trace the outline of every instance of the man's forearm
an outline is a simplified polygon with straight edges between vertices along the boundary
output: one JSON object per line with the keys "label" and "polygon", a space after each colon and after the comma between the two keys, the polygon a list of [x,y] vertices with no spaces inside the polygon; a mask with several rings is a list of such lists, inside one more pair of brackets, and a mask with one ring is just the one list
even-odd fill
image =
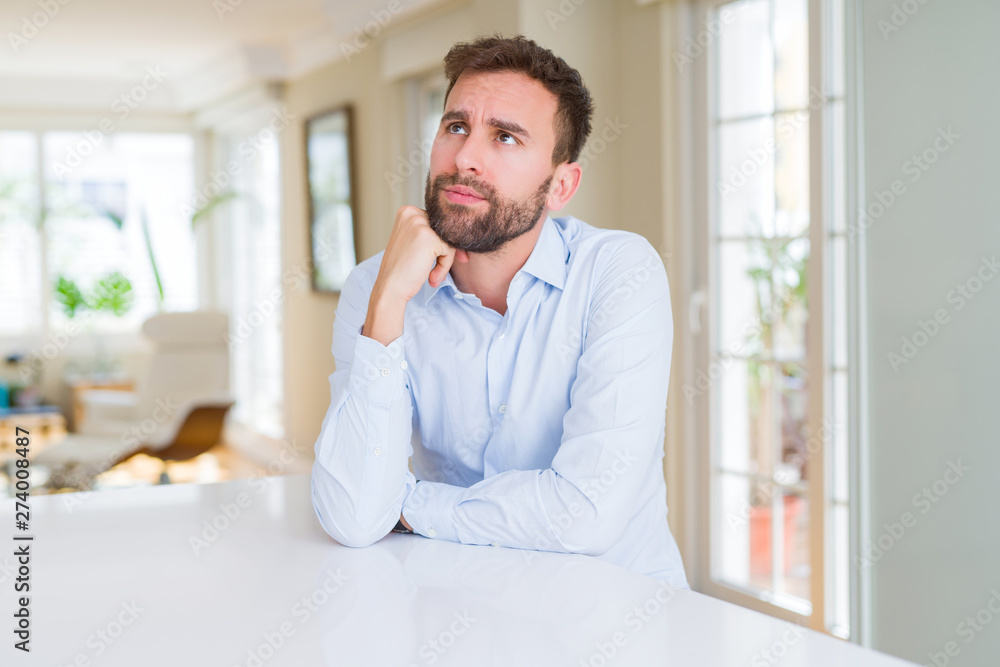
{"label": "man's forearm", "polygon": [[373,339],[387,346],[403,334],[403,330],[406,301],[385,292],[376,281],[371,294],[368,310],[362,331],[362,335]]}

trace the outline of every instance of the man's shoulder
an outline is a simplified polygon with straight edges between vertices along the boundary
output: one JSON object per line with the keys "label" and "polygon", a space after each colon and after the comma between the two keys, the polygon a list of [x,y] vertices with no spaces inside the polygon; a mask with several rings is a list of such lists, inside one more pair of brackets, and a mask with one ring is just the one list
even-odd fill
{"label": "man's shoulder", "polygon": [[553,218],[569,250],[569,261],[594,265],[598,264],[603,265],[624,261],[628,264],[650,256],[660,257],[652,245],[643,235],[630,231],[597,227],[572,216]]}
{"label": "man's shoulder", "polygon": [[349,273],[344,285],[344,291],[360,291],[366,294],[370,292],[377,278],[385,250],[383,249],[374,255],[358,263]]}

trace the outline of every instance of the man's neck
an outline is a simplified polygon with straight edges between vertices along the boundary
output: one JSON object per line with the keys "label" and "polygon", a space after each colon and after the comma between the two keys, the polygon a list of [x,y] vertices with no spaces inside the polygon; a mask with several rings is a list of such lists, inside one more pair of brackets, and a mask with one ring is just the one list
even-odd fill
{"label": "man's neck", "polygon": [[504,315],[507,308],[506,299],[510,283],[515,275],[524,265],[534,248],[541,233],[547,214],[546,212],[530,231],[510,241],[493,253],[468,253],[469,261],[465,263],[453,262],[450,272],[456,286],[461,292],[475,294],[484,305]]}

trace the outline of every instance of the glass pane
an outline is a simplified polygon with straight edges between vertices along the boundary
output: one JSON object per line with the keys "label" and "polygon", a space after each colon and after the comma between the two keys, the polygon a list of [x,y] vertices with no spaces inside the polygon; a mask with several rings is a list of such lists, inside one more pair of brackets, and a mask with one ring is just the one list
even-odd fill
{"label": "glass pane", "polygon": [[832,616],[830,620],[830,628],[834,634],[846,638],[849,633],[849,590],[850,586],[848,548],[849,538],[849,510],[847,506],[842,504],[835,504],[831,511],[833,541],[836,546],[832,551],[833,559],[831,570]]}
{"label": "glass pane", "polygon": [[[252,159],[245,162],[233,185],[238,191],[248,194],[233,201],[228,213],[232,246],[229,250],[231,315],[231,324],[239,343],[230,346],[232,358],[232,384],[237,398],[233,413],[238,421],[275,438],[284,436],[282,378],[282,310],[273,297],[282,290],[279,183],[279,147],[277,141],[265,143]],[[230,160],[239,159],[238,150],[244,138],[231,136],[225,149]],[[296,278],[306,280],[308,270],[299,262]]]}
{"label": "glass pane", "polygon": [[791,363],[780,364],[781,402],[781,464],[776,468],[775,479],[785,485],[797,484],[809,479],[809,463],[811,457],[807,443],[808,393],[807,374],[804,366]]}
{"label": "glass pane", "polygon": [[829,8],[827,33],[829,37],[828,42],[830,46],[829,55],[830,69],[828,77],[830,92],[833,97],[842,97],[845,93],[845,73],[846,69],[845,54],[845,36],[844,32],[845,18],[845,5],[843,0],[826,0]]}
{"label": "glass pane", "polygon": [[775,502],[775,520],[773,526],[777,533],[775,537],[775,553],[780,555],[781,563],[775,556],[776,582],[777,592],[788,594],[804,600],[811,600],[810,575],[808,502],[805,496],[786,494],[780,497],[782,502]]}
{"label": "glass pane", "polygon": [[775,234],[782,236],[796,236],[804,234],[809,225],[810,209],[809,119],[803,111],[779,115],[776,120],[776,150],[774,158],[775,226]]}
{"label": "glass pane", "polygon": [[771,367],[756,360],[731,359],[722,361],[727,364],[719,382],[718,403],[718,414],[726,416],[719,420],[718,454],[715,465],[723,470],[770,477],[774,469],[774,444],[776,440],[773,425],[773,407],[774,397]]}
{"label": "glass pane", "polygon": [[847,242],[844,236],[838,236],[831,239],[828,244],[831,265],[828,272],[831,282],[830,288],[826,291],[832,300],[830,311],[830,320],[828,324],[831,334],[831,360],[834,368],[846,368],[848,363],[847,340],[847,294],[846,275],[847,267],[846,246]]}
{"label": "glass pane", "polygon": [[774,84],[775,104],[778,110],[807,107],[808,103],[808,94],[807,90],[809,68],[807,0],[774,0],[774,26],[773,30],[775,79]]}
{"label": "glass pane", "polygon": [[770,7],[768,0],[744,0],[743,2],[731,3],[720,11],[733,12],[735,20],[731,17],[718,37],[717,66],[718,118],[723,119],[772,112],[774,103],[774,56],[771,38]]}
{"label": "glass pane", "polygon": [[743,356],[762,353],[771,349],[771,328],[774,320],[771,315],[771,288],[765,244],[759,242],[749,243],[735,241],[718,243],[718,293],[719,313],[718,350],[722,355],[733,354]]}
{"label": "glass pane", "polygon": [[[743,476],[722,474],[715,477],[716,511],[713,515],[713,560],[712,564],[713,578],[744,586],[750,585],[751,573],[751,533],[759,535],[759,517],[755,512],[756,507],[769,501],[766,496],[751,498],[751,481]],[[770,560],[756,565],[759,570],[770,571]],[[759,546],[755,549],[758,556],[765,555],[769,558],[769,552]]]}
{"label": "glass pane", "polygon": [[0,314],[0,336],[16,336],[40,332],[42,325],[42,310],[41,249],[38,228],[38,214],[37,147],[35,135],[27,132],[0,132]]}
{"label": "glass pane", "polygon": [[348,110],[340,109],[310,120],[307,124],[308,178],[311,209],[311,236],[315,263],[313,281],[317,290],[338,291],[356,264],[353,209],[351,203],[350,125],[351,121]]}
{"label": "glass pane", "polygon": [[445,93],[444,84],[430,88],[424,88],[421,92],[423,99],[423,107],[421,117],[421,140],[422,170],[419,175],[422,187],[424,177],[429,172],[431,147],[438,130],[443,113]]}
{"label": "glass pane", "polygon": [[723,236],[774,236],[775,178],[775,156],[776,146],[774,134],[775,125],[771,117],[723,124],[718,129],[718,158],[717,190],[719,234]]}
{"label": "glass pane", "polygon": [[773,319],[775,323],[774,346],[775,357],[780,359],[803,360],[806,355],[807,345],[808,295],[806,282],[808,266],[809,243],[807,238],[799,238],[794,240],[771,243],[771,269],[775,294]]}
{"label": "glass pane", "polygon": [[[197,307],[197,278],[191,202],[195,200],[193,182],[193,140],[189,134],[118,134],[107,136],[95,145],[87,134],[61,132],[44,135],[47,204],[46,235],[48,242],[49,288],[55,292],[60,276],[72,283],[62,283],[61,293],[72,293],[74,286],[97,314],[93,324],[101,331],[127,331],[137,329],[146,318],[161,310],[190,310]],[[80,314],[53,299],[52,323],[58,330]],[[110,277],[117,271],[127,282],[110,283]],[[102,292],[115,298],[97,299]]]}
{"label": "glass pane", "polygon": [[842,234],[846,229],[846,192],[845,121],[845,105],[843,101],[832,102],[828,107],[828,136],[826,149],[829,168],[830,180],[828,185],[829,193],[830,219],[827,223],[827,228]]}
{"label": "glass pane", "polygon": [[[832,371],[832,390],[833,407],[832,437],[827,442],[832,446],[831,461],[833,469],[831,475],[833,486],[831,494],[833,501],[847,503],[849,496],[848,459],[849,455],[848,446],[848,374],[844,371]],[[842,547],[847,548],[846,541]]]}

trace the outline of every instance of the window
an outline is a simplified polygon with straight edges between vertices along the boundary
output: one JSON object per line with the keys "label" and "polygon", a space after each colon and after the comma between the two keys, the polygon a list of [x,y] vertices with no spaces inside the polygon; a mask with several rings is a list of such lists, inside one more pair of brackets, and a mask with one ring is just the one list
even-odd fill
{"label": "window", "polygon": [[705,81],[703,150],[707,161],[704,209],[709,227],[701,248],[710,325],[696,343],[705,364],[694,385],[704,418],[697,438],[710,452],[703,465],[707,527],[700,548],[710,564],[697,585],[708,593],[846,637],[849,631],[847,444],[846,276],[844,131],[843,0],[741,0],[701,3],[703,26],[714,26],[701,72]]}
{"label": "window", "polygon": [[0,337],[26,337],[44,331],[46,314],[41,306],[43,285],[42,238],[38,230],[39,221],[38,206],[39,185],[38,176],[38,147],[36,135],[28,132],[0,132],[0,314]]}
{"label": "window", "polygon": [[266,130],[269,120],[265,118],[253,133],[223,133],[217,137],[221,164],[233,178],[224,190],[205,192],[206,197],[226,202],[216,223],[221,226],[216,253],[216,265],[220,271],[218,299],[220,308],[228,312],[230,320],[231,389],[236,400],[232,415],[236,421],[260,433],[279,439],[284,436],[283,315],[286,291],[291,285],[309,282],[309,268],[303,263],[282,273],[281,258],[279,142],[275,133]]}
{"label": "window", "polygon": [[94,304],[99,281],[118,271],[131,285],[129,309],[114,315],[110,309],[91,321],[85,329],[98,334],[137,331],[143,321],[160,310],[190,310],[198,306],[193,236],[190,219],[184,218],[182,205],[190,200],[193,187],[193,142],[190,135],[176,133],[99,135],[99,140],[84,132],[0,132],[0,307],[16,315],[0,323],[0,335],[36,338],[65,328],[71,319],[55,293],[60,278],[78,287],[85,301]]}
{"label": "window", "polygon": [[423,208],[426,177],[429,173],[431,149],[438,130],[443,113],[447,81],[441,73],[435,72],[407,80],[406,92],[410,111],[406,116],[408,124],[406,145],[412,148],[401,162],[402,166],[407,167],[406,188],[407,203],[417,205]]}

